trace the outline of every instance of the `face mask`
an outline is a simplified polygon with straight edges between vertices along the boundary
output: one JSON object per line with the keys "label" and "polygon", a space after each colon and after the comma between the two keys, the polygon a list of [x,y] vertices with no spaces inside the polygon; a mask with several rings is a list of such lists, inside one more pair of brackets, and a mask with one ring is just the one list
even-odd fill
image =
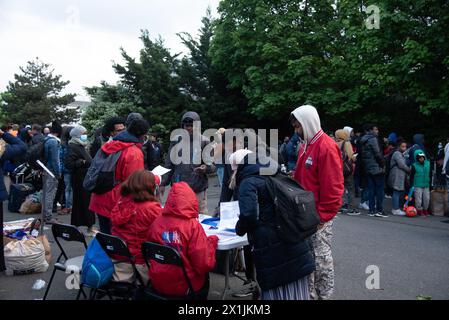
{"label": "face mask", "polygon": [[82,142],[86,142],[88,139],[87,135],[82,135],[81,134],[80,139]]}

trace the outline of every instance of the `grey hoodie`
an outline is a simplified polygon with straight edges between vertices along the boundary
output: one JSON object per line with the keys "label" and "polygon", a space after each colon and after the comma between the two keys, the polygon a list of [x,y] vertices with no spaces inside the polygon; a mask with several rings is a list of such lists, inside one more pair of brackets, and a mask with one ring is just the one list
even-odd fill
{"label": "grey hoodie", "polygon": [[[193,141],[193,136],[190,136],[190,160],[191,164],[174,164],[170,156],[172,148],[179,143],[181,143],[181,137],[176,141],[171,141],[168,151],[165,163],[165,167],[172,170],[164,176],[163,179],[162,185],[166,186],[167,185],[183,181],[189,184],[195,193],[198,193],[207,189],[208,187],[208,174],[215,172],[217,168],[212,164],[206,164],[206,174],[199,174],[193,171],[194,169],[205,163],[201,159],[201,164],[193,165],[193,150],[194,146]],[[199,115],[195,112],[187,112],[182,116],[181,125],[186,118],[190,118],[195,121],[201,121]],[[202,139],[201,144],[201,152],[209,142],[204,136],[201,136]]]}

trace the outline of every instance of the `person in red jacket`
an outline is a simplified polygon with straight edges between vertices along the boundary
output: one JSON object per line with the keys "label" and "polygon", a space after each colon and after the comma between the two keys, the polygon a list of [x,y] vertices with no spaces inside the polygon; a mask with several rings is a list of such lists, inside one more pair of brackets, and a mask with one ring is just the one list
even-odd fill
{"label": "person in red jacket", "polygon": [[294,110],[291,115],[291,123],[303,141],[300,147],[296,169],[293,176],[305,189],[314,193],[316,208],[321,220],[318,230],[311,238],[314,250],[316,269],[309,278],[309,289],[312,299],[329,299],[333,293],[334,281],[334,272],[331,248],[333,220],[342,204],[342,197],[344,190],[344,182],[341,151],[335,141],[323,132],[317,110],[313,106],[305,105]]}
{"label": "person in red jacket", "polygon": [[[110,214],[112,236],[117,236],[126,242],[131,254],[135,257],[136,267],[145,283],[148,282],[148,270],[141,252],[141,244],[147,240],[149,228],[156,218],[162,213],[162,209],[155,195],[156,186],[160,184],[160,178],[149,171],[142,170],[133,173],[122,185],[120,189],[120,198]],[[115,264],[114,280],[122,282],[132,282],[135,280],[133,276],[134,274],[130,264],[123,263]]]}
{"label": "person in red jacket", "polygon": [[[208,274],[214,267],[216,262],[215,253],[218,241],[218,237],[214,236],[206,236],[205,232],[198,220],[199,205],[196,195],[186,182],[180,182],[172,185],[171,189],[161,216],[156,219],[151,226],[149,232],[149,241],[173,247],[180,253],[188,276],[195,292],[202,292],[202,298],[206,299],[209,285]],[[151,261],[151,266],[149,272],[150,280],[156,292],[165,295],[179,297],[187,296],[189,293],[189,288],[181,268],[177,266],[160,264],[155,261]]]}
{"label": "person in red jacket", "polygon": [[92,193],[89,209],[97,214],[99,220],[100,230],[102,233],[111,234],[110,217],[110,213],[118,200],[120,187],[121,183],[125,181],[133,172],[137,171],[144,170],[144,157],[142,149],[143,140],[149,129],[149,125],[147,121],[143,119],[138,119],[131,122],[127,130],[122,132],[114,137],[113,141],[108,142],[101,147],[101,150],[107,154],[112,154],[120,151],[122,152],[116,165],[115,178],[119,183],[110,191],[104,194],[98,194]]}

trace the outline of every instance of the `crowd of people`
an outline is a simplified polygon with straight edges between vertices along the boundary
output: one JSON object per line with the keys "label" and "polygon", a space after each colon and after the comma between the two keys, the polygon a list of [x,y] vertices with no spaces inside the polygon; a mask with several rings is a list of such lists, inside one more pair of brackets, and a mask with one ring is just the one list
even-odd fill
{"label": "crowd of people", "polygon": [[[249,245],[244,247],[245,270],[247,281],[257,280],[264,300],[286,299],[330,299],[334,289],[334,270],[332,254],[333,220],[338,213],[361,214],[353,203],[353,194],[361,199],[360,208],[366,209],[371,216],[382,217],[388,216],[384,209],[385,193],[392,195],[393,215],[402,215],[401,202],[409,188],[414,187],[415,204],[419,215],[429,215],[429,191],[433,183],[446,183],[444,166],[449,156],[449,143],[437,153],[436,170],[432,170],[423,135],[416,135],[412,145],[392,133],[386,141],[380,141],[378,126],[371,124],[365,125],[362,133],[346,127],[331,134],[323,132],[318,112],[313,106],[305,105],[292,111],[289,121],[295,135],[285,139],[279,149],[264,145],[267,154],[278,153],[279,170],[287,173],[306,190],[312,192],[320,222],[315,233],[311,237],[292,244],[283,242],[276,231],[275,200],[271,197],[260,168],[267,167],[259,159],[261,146],[265,142],[259,140],[254,146],[234,138],[232,128],[217,130],[220,140],[214,144],[214,160],[194,159],[196,146],[202,151],[210,141],[203,137],[199,147],[193,140],[194,121],[202,121],[196,112],[186,112],[181,119],[181,128],[188,132],[190,141],[172,140],[165,153],[154,132],[149,134],[149,124],[139,113],[131,113],[125,118],[113,117],[104,122],[104,126],[92,133],[80,125],[63,127],[57,120],[45,128],[37,124],[21,128],[14,126],[0,130],[2,171],[0,171],[0,200],[7,200],[6,188],[3,181],[3,173],[11,170],[27,149],[39,144],[43,145],[43,162],[48,170],[42,174],[42,214],[47,224],[59,223],[57,215],[71,214],[71,225],[87,227],[86,236],[95,236],[97,220],[100,232],[115,235],[123,239],[136,259],[137,269],[142,278],[150,281],[156,291],[169,296],[188,296],[189,290],[181,268],[153,263],[149,271],[140,252],[143,241],[150,241],[172,246],[180,253],[195,291],[206,298],[209,284],[208,274],[216,264],[217,236],[207,236],[198,220],[199,214],[215,215],[219,212],[208,212],[207,195],[210,174],[217,172],[221,189],[219,202],[239,201],[240,214],[236,229],[238,235],[248,235]],[[100,153],[106,156],[117,154],[113,189],[103,193],[90,192],[83,185],[87,172]],[[134,273],[130,265],[118,264],[113,275],[116,281],[133,281]],[[172,151],[180,143],[188,143],[190,163],[179,163],[176,158],[183,155]],[[160,177],[150,171],[160,164],[172,171]],[[165,205],[160,205],[167,186],[171,186]],[[56,203],[62,204],[59,212]]]}

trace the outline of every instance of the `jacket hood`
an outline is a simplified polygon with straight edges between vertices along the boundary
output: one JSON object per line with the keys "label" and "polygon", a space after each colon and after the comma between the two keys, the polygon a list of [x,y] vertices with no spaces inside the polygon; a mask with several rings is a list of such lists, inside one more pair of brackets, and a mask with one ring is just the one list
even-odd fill
{"label": "jacket hood", "polygon": [[335,136],[338,140],[343,141],[349,141],[349,135],[347,131],[343,129],[342,129],[335,131]]}
{"label": "jacket hood", "polygon": [[111,154],[127,148],[135,144],[139,146],[141,146],[142,143],[138,138],[126,131],[125,131],[114,137],[113,141],[108,142],[103,145],[101,149],[107,154]]}
{"label": "jacket hood", "polygon": [[369,140],[375,138],[373,139],[377,139],[377,138],[374,134],[370,133],[365,134],[361,139],[361,142],[364,143]]}
{"label": "jacket hood", "polygon": [[414,158],[417,162],[418,160],[418,155],[420,154],[424,154],[425,160],[427,160],[427,156],[426,158],[425,153],[423,150],[419,149],[418,149],[414,151]]}
{"label": "jacket hood", "polygon": [[304,141],[310,142],[314,137],[321,129],[321,125],[319,116],[316,108],[310,105],[304,105],[294,110],[292,113],[301,125],[303,129]]}
{"label": "jacket hood", "polygon": [[388,137],[388,141],[394,143],[398,142],[397,141],[397,135],[394,131],[393,133],[390,133]]}
{"label": "jacket hood", "polygon": [[413,137],[413,142],[414,144],[418,144],[419,146],[423,146],[424,142],[424,135],[422,134],[415,134]]}
{"label": "jacket hood", "polygon": [[191,111],[187,112],[182,116],[181,123],[182,124],[186,118],[190,118],[194,121],[201,121],[199,114],[195,112]]}
{"label": "jacket hood", "polygon": [[345,126],[343,129],[346,133],[347,131],[348,137],[351,137],[351,134],[353,130],[353,128],[348,126]]}
{"label": "jacket hood", "polygon": [[195,194],[188,184],[184,182],[180,182],[172,185],[163,210],[163,216],[174,216],[187,219],[198,218],[199,214],[199,208],[198,201]]}

